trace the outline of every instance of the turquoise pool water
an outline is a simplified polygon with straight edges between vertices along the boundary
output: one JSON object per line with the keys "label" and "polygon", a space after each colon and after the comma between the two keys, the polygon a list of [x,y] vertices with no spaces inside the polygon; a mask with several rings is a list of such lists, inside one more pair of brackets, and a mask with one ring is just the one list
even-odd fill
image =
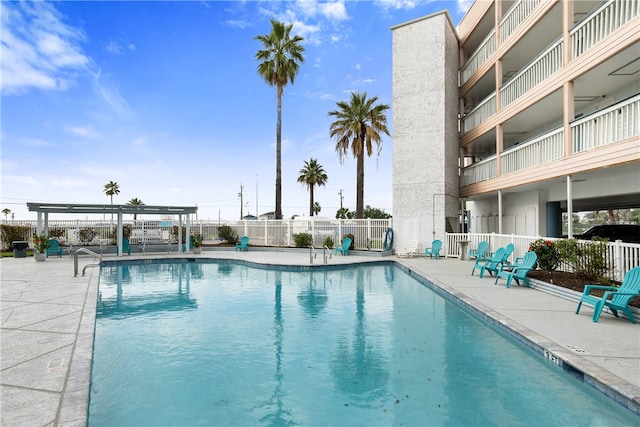
{"label": "turquoise pool water", "polygon": [[338,426],[359,425],[363,426],[596,425],[637,425],[639,417],[446,300],[392,264],[307,271],[257,268],[243,264],[179,262],[180,263],[116,264],[101,267],[88,425],[92,426]]}

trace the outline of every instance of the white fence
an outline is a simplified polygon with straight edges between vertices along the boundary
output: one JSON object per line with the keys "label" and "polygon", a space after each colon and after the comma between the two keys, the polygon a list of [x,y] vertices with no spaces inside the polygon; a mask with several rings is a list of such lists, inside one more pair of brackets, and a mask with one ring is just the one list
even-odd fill
{"label": "white fence", "polygon": [[[354,249],[363,250],[382,251],[386,230],[393,225],[392,219],[338,219],[304,218],[299,217],[293,220],[243,221],[190,221],[190,232],[204,235],[205,244],[219,240],[218,232],[219,226],[229,226],[240,236],[248,236],[252,246],[295,247],[294,234],[307,233],[312,235],[315,247],[321,248],[329,237],[336,246],[346,234],[353,235]],[[48,220],[46,234],[60,239],[63,244],[79,245],[86,244],[111,244],[115,239],[115,224],[107,220]],[[131,229],[130,240],[132,244],[168,244],[177,242],[179,225],[177,221],[140,220],[136,221],[124,221],[123,226]],[[32,240],[28,237],[36,233],[36,221],[8,221],[4,224],[26,227],[24,240]]]}
{"label": "white fence", "polygon": [[[558,238],[551,238],[536,236],[504,235],[492,233],[480,233],[476,234],[468,233],[447,233],[443,248],[444,255],[448,257],[456,257],[460,256],[460,241],[469,241],[468,246],[471,250],[477,248],[479,242],[484,241],[489,242],[489,251],[494,252],[497,248],[505,246],[510,243],[514,244],[515,248],[512,256],[511,261],[523,256],[529,249],[529,245],[536,240],[540,238],[553,241],[562,240]],[[606,248],[603,257],[608,265],[610,278],[616,280],[621,281],[625,273],[631,269],[640,266],[640,244],[624,243],[620,241],[611,242],[605,243]],[[571,267],[567,265],[562,265],[557,269],[565,271],[570,271]],[[586,241],[579,241],[579,244],[583,246],[593,244],[592,242]]]}

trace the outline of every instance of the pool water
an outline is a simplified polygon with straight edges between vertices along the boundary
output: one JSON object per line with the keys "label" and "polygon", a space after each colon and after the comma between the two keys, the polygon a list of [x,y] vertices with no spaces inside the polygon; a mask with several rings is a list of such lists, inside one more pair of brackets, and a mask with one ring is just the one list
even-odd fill
{"label": "pool water", "polygon": [[112,263],[101,267],[88,426],[275,426],[298,425],[305,426],[560,425],[638,425],[638,417],[574,377],[452,304],[400,269],[389,264],[315,270],[260,268],[229,262],[178,262],[143,264]]}

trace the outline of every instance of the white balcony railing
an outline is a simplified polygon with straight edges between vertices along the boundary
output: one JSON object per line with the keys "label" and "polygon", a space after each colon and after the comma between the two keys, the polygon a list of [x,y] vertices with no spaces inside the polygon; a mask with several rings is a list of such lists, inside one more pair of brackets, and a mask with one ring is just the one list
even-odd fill
{"label": "white balcony railing", "polygon": [[461,71],[462,84],[466,83],[473,74],[479,69],[482,64],[486,62],[491,55],[495,52],[495,30],[492,30],[470,57],[464,66]]}
{"label": "white balcony railing", "polygon": [[537,137],[523,144],[518,145],[503,152],[501,162],[503,174],[505,174],[536,166],[563,157],[564,135],[563,127]]}
{"label": "white balcony railing", "polygon": [[531,12],[542,0],[517,0],[505,14],[501,20],[499,26],[500,33],[499,37],[500,43],[504,42],[519,25],[528,17]]}
{"label": "white balcony railing", "polygon": [[465,116],[462,118],[462,123],[463,134],[474,128],[487,119],[487,118],[496,113],[496,94],[493,92]]}
{"label": "white balcony railing", "polygon": [[577,153],[592,149],[629,138],[640,136],[640,126],[639,122],[640,112],[640,95],[637,95],[623,102],[613,105],[607,108],[575,121],[571,123],[573,144],[572,142],[572,153]]}
{"label": "white balcony railing", "polygon": [[576,25],[570,32],[572,46],[572,58],[575,59],[610,34],[640,14],[640,2],[636,0],[609,0],[601,5],[596,11],[584,20]]}
{"label": "white balcony railing", "polygon": [[560,38],[539,55],[535,58],[524,68],[514,76],[500,89],[501,95],[501,107],[503,108],[510,104],[537,85],[559,70],[563,65],[563,43],[561,38]]}
{"label": "white balcony railing", "polygon": [[496,177],[496,172],[497,168],[496,163],[496,155],[472,164],[463,169],[463,185],[467,185],[492,179]]}

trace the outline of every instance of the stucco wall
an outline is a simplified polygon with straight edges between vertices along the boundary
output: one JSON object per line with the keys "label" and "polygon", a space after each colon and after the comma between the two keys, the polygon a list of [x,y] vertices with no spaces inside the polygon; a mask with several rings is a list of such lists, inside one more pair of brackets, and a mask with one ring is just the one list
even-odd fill
{"label": "stucco wall", "polygon": [[393,199],[396,248],[401,249],[411,240],[418,239],[423,247],[430,246],[432,239],[443,239],[448,223],[457,224],[459,184],[458,171],[457,96],[458,45],[455,33],[447,14],[442,12],[393,28],[393,154],[394,158],[393,177]]}

